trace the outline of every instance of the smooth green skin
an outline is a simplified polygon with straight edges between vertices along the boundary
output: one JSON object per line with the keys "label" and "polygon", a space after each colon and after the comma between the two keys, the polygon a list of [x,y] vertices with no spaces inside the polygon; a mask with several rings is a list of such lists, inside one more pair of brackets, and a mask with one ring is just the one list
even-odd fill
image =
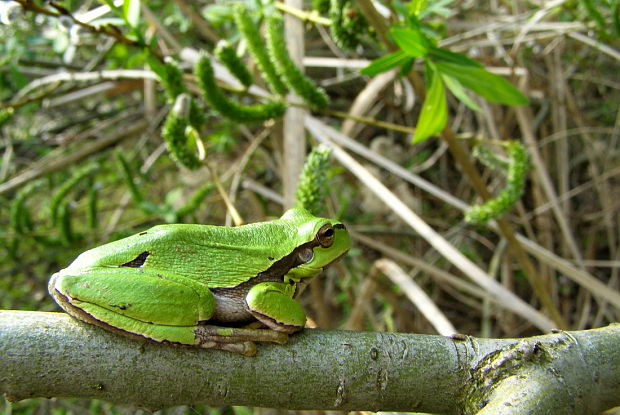
{"label": "smooth green skin", "polygon": [[[280,219],[234,227],[177,224],[156,226],[146,231],[84,252],[68,267],[54,274],[50,279],[49,291],[62,308],[75,317],[111,330],[156,341],[223,349],[250,355],[255,353],[254,341],[287,342],[286,334],[301,330],[306,322],[305,312],[293,298],[297,285],[302,279],[318,275],[326,266],[346,253],[350,246],[350,238],[344,226],[338,221],[315,217],[303,209],[295,208],[287,211]],[[260,320],[269,330],[245,329],[234,326]],[[323,232],[329,228],[333,236],[330,246],[324,247],[329,238]]]}

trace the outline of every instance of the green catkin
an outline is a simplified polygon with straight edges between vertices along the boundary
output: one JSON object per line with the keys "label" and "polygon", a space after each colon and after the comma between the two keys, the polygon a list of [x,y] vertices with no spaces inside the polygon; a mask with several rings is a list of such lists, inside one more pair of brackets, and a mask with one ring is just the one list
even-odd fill
{"label": "green catkin", "polygon": [[192,98],[190,101],[190,105],[188,117],[189,124],[200,132],[205,125],[207,121],[206,111],[204,107],[198,102]]}
{"label": "green catkin", "polygon": [[96,230],[98,226],[98,221],[97,208],[98,196],[99,190],[97,184],[93,182],[89,187],[88,196],[87,217],[88,224],[91,230]]}
{"label": "green catkin", "polygon": [[616,2],[612,9],[611,16],[612,16],[613,26],[615,30],[616,36],[620,36],[620,2]]}
{"label": "green catkin", "polygon": [[58,214],[60,219],[59,226],[61,234],[61,238],[62,242],[66,245],[70,245],[75,239],[75,237],[72,229],[71,216],[71,211],[70,202],[66,200],[63,200],[60,205],[58,209]]}
{"label": "green catkin", "polygon": [[312,0],[311,6],[312,10],[314,10],[320,14],[321,15],[325,15],[329,13],[330,7],[330,0]]}
{"label": "green catkin", "polygon": [[162,85],[166,93],[170,103],[174,102],[179,95],[186,92],[185,85],[183,79],[183,72],[176,62],[170,59],[165,62],[165,68],[163,75],[160,79]]}
{"label": "green catkin", "polygon": [[255,61],[261,75],[272,91],[279,95],[285,95],[289,90],[278,74],[273,62],[269,59],[269,55],[266,48],[259,31],[258,25],[254,23],[245,5],[239,3],[234,6],[234,17],[239,31],[247,43],[248,49]]}
{"label": "green catkin", "polygon": [[0,112],[0,127],[2,127],[5,123],[11,119],[14,113],[14,109],[11,107],[7,107],[9,108],[1,109]]}
{"label": "green catkin", "polygon": [[174,105],[168,114],[162,130],[162,135],[166,143],[168,151],[175,162],[191,170],[199,169],[203,164],[198,157],[195,148],[195,143],[190,143],[186,132],[188,125],[188,121],[191,117],[192,98],[186,94],[182,94],[177,97]]}
{"label": "green catkin", "polygon": [[10,207],[9,220],[9,224],[11,229],[17,234],[23,234],[25,230],[22,225],[23,223],[22,215],[28,214],[28,210],[25,208],[24,201],[27,195],[22,195],[21,191],[12,202]]}
{"label": "green catkin", "polygon": [[51,200],[50,205],[50,218],[53,225],[57,224],[59,206],[65,199],[68,193],[84,179],[88,177],[99,168],[93,164],[76,171],[74,175],[68,180],[56,191]]}
{"label": "green catkin", "polygon": [[287,49],[283,33],[283,20],[281,16],[274,13],[267,18],[267,47],[271,58],[275,65],[278,72],[284,79],[289,88],[296,92],[308,105],[314,109],[325,109],[329,104],[329,99],[324,91],[316,86],[309,78],[304,75],[291,59]]}
{"label": "green catkin", "polygon": [[325,197],[327,193],[327,173],[331,149],[321,145],[312,150],[308,156],[304,165],[297,188],[296,197],[298,207],[303,207],[313,214],[318,215],[321,213]]}
{"label": "green catkin", "polygon": [[253,78],[251,73],[245,64],[226,40],[222,40],[218,44],[215,50],[215,55],[226,67],[241,83],[241,84],[247,88],[251,86],[253,82]]}
{"label": "green catkin", "polygon": [[20,228],[25,231],[32,231],[33,227],[32,218],[29,211],[26,207],[27,206],[22,206],[22,211],[20,215]]}
{"label": "green catkin", "polygon": [[183,72],[177,63],[173,59],[169,58],[163,63],[158,59],[148,54],[146,61],[150,68],[157,76],[166,94],[169,103],[173,103],[178,95],[179,95],[187,91],[183,80]]}
{"label": "green catkin", "polygon": [[520,142],[512,141],[507,146],[508,163],[507,176],[507,182],[505,188],[494,198],[480,205],[476,205],[469,208],[466,212],[465,217],[466,221],[476,224],[486,223],[502,214],[511,210],[514,205],[521,197],[523,193],[527,176],[529,166],[527,152]]}
{"label": "green catkin", "polygon": [[509,161],[502,157],[498,156],[498,154],[490,149],[490,148],[482,144],[476,145],[473,149],[473,154],[482,164],[491,169],[503,172],[507,172],[509,165]]}
{"label": "green catkin", "polygon": [[330,30],[331,34],[337,45],[344,49],[353,49],[359,45],[360,41],[360,34],[368,32],[368,23],[364,16],[353,4],[352,0],[330,0],[329,17],[331,21]]}
{"label": "green catkin", "polygon": [[210,182],[203,185],[198,189],[194,193],[187,202],[187,203],[176,211],[176,216],[178,221],[180,221],[186,216],[192,214],[197,210],[201,203],[209,193],[213,190],[214,186],[213,182]]}
{"label": "green catkin", "polygon": [[262,104],[248,105],[243,105],[228,99],[223,93],[221,89],[215,82],[214,71],[209,57],[203,55],[196,66],[195,71],[201,91],[206,101],[223,116],[233,121],[242,122],[259,122],[279,117],[285,112],[286,108],[284,103],[277,101],[273,101]]}
{"label": "green catkin", "polygon": [[40,188],[43,182],[37,181],[28,184],[17,193],[11,204],[10,209],[9,220],[10,228],[13,229],[16,234],[22,234],[30,230],[32,225],[31,221],[30,214],[25,204],[25,202],[34,192]]}
{"label": "green catkin", "polygon": [[116,159],[125,179],[128,188],[134,202],[139,205],[145,200],[137,185],[134,179],[134,174],[133,170],[125,158],[120,151],[115,152]]}

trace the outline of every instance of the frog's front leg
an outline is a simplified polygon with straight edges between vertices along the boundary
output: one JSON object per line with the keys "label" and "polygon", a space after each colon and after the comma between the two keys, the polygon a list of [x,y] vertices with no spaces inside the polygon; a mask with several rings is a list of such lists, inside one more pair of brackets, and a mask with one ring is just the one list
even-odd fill
{"label": "frog's front leg", "polygon": [[285,333],[293,333],[299,331],[304,327],[306,320],[306,315],[302,307],[292,298],[295,292],[295,285],[282,282],[264,282],[256,285],[250,289],[246,297],[247,306],[254,317],[273,330]]}

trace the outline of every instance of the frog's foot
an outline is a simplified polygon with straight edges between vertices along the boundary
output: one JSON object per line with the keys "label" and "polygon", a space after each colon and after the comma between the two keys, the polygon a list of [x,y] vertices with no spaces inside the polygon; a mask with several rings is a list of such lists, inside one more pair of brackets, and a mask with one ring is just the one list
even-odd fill
{"label": "frog's foot", "polygon": [[220,343],[212,341],[207,341],[203,343],[200,343],[200,347],[204,348],[208,348],[222,350],[235,353],[240,354],[251,357],[256,355],[256,345],[254,342],[230,343]]}
{"label": "frog's foot", "polygon": [[259,321],[253,321],[243,326],[242,327],[246,329],[264,329],[268,328],[265,324]]}
{"label": "frog's foot", "polygon": [[288,340],[287,334],[269,329],[239,328],[224,327],[209,325],[199,325],[194,330],[197,345],[204,348],[213,348],[230,351],[250,356],[256,355],[256,347],[254,342],[268,342],[282,344],[286,344]]}

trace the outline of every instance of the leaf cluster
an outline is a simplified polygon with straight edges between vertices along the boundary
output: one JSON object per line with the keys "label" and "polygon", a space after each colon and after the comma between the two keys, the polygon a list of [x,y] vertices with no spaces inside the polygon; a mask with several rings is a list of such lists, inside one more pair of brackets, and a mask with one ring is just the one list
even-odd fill
{"label": "leaf cluster", "polygon": [[426,81],[430,86],[419,116],[413,140],[414,145],[442,132],[446,125],[448,114],[445,87],[449,89],[459,101],[475,111],[482,111],[475,101],[466,93],[465,88],[492,102],[514,106],[527,105],[529,100],[509,82],[500,76],[490,72],[479,63],[461,54],[436,46],[434,41],[424,33],[422,23],[412,15],[406,27],[395,27],[390,30],[390,36],[399,49],[374,61],[360,72],[366,75],[373,76],[399,66],[402,74],[410,71],[417,59],[423,60],[425,67]]}

